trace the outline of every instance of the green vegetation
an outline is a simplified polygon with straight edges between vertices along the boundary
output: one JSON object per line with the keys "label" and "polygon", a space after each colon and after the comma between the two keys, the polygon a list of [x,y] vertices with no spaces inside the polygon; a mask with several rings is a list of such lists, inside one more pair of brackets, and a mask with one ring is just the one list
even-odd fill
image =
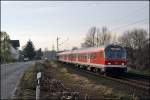
{"label": "green vegetation", "polygon": [[30,68],[26,70],[23,75],[21,79],[15,94],[15,97],[13,98],[18,99],[28,100],[31,99],[35,99],[36,95],[36,82],[37,82],[36,78],[37,72],[40,72],[38,71],[43,72],[46,68],[45,69],[45,65],[42,64],[37,62],[38,63],[36,63],[33,65],[29,67]]}
{"label": "green vegetation", "polygon": [[36,51],[35,59],[37,60],[41,59],[42,55],[43,55],[42,52],[41,47],[40,49]]}
{"label": "green vegetation", "polygon": [[[80,98],[85,99],[85,98],[92,99],[113,99],[126,100],[139,99],[134,93],[130,93],[128,94],[127,92],[119,90],[116,87],[115,89],[107,84],[116,84],[111,81],[104,78],[100,78],[102,79],[93,76],[85,77],[84,75],[80,75],[78,71],[77,73],[74,69],[63,67],[63,65],[58,63],[46,61],[43,62],[45,63],[36,63],[36,64],[31,66],[23,75],[20,82],[19,87],[16,93],[17,95],[17,99],[35,99],[36,95],[35,90],[36,92],[36,73],[40,71],[41,72],[47,75],[47,77],[51,77],[52,79],[61,80],[61,81],[64,85],[66,87],[80,93]],[[47,96],[46,93],[47,93],[46,91],[44,95]],[[121,86],[120,84],[120,88],[122,88]],[[50,96],[49,98],[51,98]]]}
{"label": "green vegetation", "polygon": [[27,99],[25,100],[31,99],[35,99],[36,95],[36,69],[35,65],[33,65],[27,70],[26,70],[22,77],[20,81],[20,83],[16,92],[15,100],[16,99],[24,99],[22,100]]}
{"label": "green vegetation", "polygon": [[140,28],[129,30],[128,30],[123,33],[118,37],[115,36],[117,35],[112,35],[111,31],[108,30],[107,27],[104,27],[100,28],[93,26],[95,27],[91,27],[86,35],[84,42],[80,45],[84,48],[87,47],[95,47],[110,44],[117,44],[122,46],[126,48],[127,54],[127,58],[128,62],[127,66],[128,66],[134,69],[142,70],[146,71],[150,69],[149,53],[150,50],[149,49],[150,43],[149,32],[144,29]]}
{"label": "green vegetation", "polygon": [[24,58],[25,57],[26,57],[30,59],[33,59],[34,58],[36,54],[35,51],[34,46],[31,40],[29,40],[23,49]]}
{"label": "green vegetation", "polygon": [[11,50],[10,45],[10,40],[9,35],[5,32],[0,32],[1,40],[0,39],[1,48],[0,53],[1,63],[8,63],[13,61],[13,57],[12,59],[10,48]]}
{"label": "green vegetation", "polygon": [[128,72],[128,73],[132,73],[135,74],[133,73],[141,75],[150,76],[150,70],[139,70],[131,68]]}

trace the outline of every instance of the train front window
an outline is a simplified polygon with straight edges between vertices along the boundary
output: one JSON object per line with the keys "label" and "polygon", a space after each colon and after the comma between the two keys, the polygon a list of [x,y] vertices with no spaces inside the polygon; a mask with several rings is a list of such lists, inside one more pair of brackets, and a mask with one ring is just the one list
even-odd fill
{"label": "train front window", "polygon": [[110,47],[106,49],[105,53],[105,57],[108,58],[125,58],[126,57],[126,53],[124,49],[120,47]]}

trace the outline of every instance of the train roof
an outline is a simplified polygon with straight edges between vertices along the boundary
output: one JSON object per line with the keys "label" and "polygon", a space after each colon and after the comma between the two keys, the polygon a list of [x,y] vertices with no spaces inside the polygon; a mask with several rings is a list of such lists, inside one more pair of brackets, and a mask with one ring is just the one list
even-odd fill
{"label": "train roof", "polygon": [[[65,52],[58,53],[58,55],[66,54],[77,53],[83,53],[96,52],[100,50],[104,50],[106,47],[111,46],[116,46],[116,45],[112,44],[108,44],[110,45],[105,45],[97,47],[93,47],[83,48],[75,50],[63,51]],[[118,46],[119,46],[118,44],[117,47]]]}

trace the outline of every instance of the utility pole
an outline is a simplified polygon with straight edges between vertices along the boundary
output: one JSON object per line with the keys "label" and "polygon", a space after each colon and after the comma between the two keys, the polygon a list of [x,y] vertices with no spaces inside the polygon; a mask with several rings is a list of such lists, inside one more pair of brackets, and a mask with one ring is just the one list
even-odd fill
{"label": "utility pole", "polygon": [[66,42],[67,40],[68,42],[68,37],[66,40],[59,44],[59,39],[61,38],[57,37],[56,41],[57,39],[57,53],[59,50],[59,46],[60,46]]}
{"label": "utility pole", "polygon": [[59,50],[59,39],[61,38],[57,37],[57,53]]}

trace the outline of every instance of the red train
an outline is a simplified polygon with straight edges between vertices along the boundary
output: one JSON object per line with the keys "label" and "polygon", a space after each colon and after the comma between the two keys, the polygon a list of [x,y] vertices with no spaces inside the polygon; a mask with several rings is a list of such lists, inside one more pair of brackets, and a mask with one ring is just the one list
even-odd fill
{"label": "red train", "polygon": [[57,53],[58,59],[59,61],[69,63],[74,64],[80,67],[88,70],[95,71],[115,73],[123,73],[127,71],[126,62],[126,50],[122,47],[118,45],[106,45],[106,46],[90,48],[76,50],[66,51],[59,53]]}

